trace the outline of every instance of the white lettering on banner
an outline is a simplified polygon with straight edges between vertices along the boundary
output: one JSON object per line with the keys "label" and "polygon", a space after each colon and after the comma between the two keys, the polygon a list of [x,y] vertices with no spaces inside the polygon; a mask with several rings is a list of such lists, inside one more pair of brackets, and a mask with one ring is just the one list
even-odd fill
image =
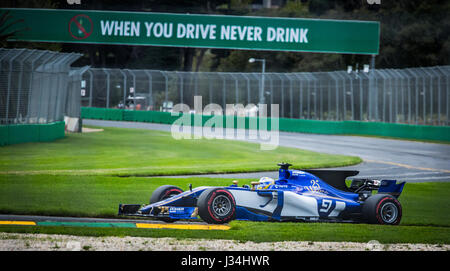
{"label": "white lettering on banner", "polygon": [[183,24],[179,23],[177,26],[177,33],[176,37],[178,38],[195,39],[209,39],[213,40],[216,39],[216,25],[206,24],[208,25],[198,24]]}
{"label": "white lettering on banner", "polygon": [[102,35],[104,36],[108,35],[109,36],[134,36],[139,37],[140,35],[140,22],[124,21],[105,21],[101,20],[100,22],[101,30]]}
{"label": "white lettering on banner", "polygon": [[294,43],[292,42],[303,43],[308,43],[307,35],[308,31],[308,29],[300,28],[283,28],[279,27],[275,28],[271,27],[268,27],[267,32],[267,41],[272,42],[287,42]]}
{"label": "white lettering on banner", "polygon": [[223,40],[238,40],[238,39],[242,41],[246,40],[249,41],[262,41],[261,35],[262,33],[262,29],[261,27],[251,26],[239,26],[231,25],[233,26],[227,25],[222,25],[221,28],[221,32],[220,39]]}
{"label": "white lettering on banner", "polygon": [[111,35],[112,33],[113,27],[113,23],[110,21],[105,21],[101,20],[101,32],[103,36],[107,35]]}
{"label": "white lettering on banner", "polygon": [[[146,37],[163,38],[191,39],[216,40],[217,25],[211,24],[196,24],[186,23],[188,24],[178,23],[176,26],[176,35],[174,35],[174,27],[173,23],[165,22],[144,22],[145,28],[145,33]],[[219,36],[221,40],[232,41],[262,41],[263,28],[258,26],[221,25]],[[308,43],[308,28],[303,28],[267,27],[265,41],[271,42],[290,43]],[[100,20],[101,35],[107,36],[140,37],[141,22],[130,21]]]}
{"label": "white lettering on banner", "polygon": [[123,34],[123,21],[117,22],[119,21],[114,21],[114,35],[117,36],[122,36]]}
{"label": "white lettering on banner", "polygon": [[172,37],[173,29],[173,24],[171,23],[167,23],[155,22],[157,23],[151,22],[145,22],[146,30],[147,30],[146,35],[147,37],[151,37],[153,33],[153,36],[159,38],[163,36],[166,38],[168,38]]}

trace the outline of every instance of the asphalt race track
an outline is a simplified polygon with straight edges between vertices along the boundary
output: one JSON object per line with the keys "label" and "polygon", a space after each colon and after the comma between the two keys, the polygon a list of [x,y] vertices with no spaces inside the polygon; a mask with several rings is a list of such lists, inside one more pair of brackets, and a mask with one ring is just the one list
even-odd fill
{"label": "asphalt race track", "polygon": [[[292,147],[325,153],[359,156],[365,161],[358,165],[347,167],[343,167],[338,169],[348,169],[361,171],[358,177],[368,177],[384,179],[396,179],[400,181],[415,182],[446,182],[450,181],[450,145],[378,138],[368,137],[307,134],[279,132],[279,146]],[[108,127],[134,128],[167,131],[171,131],[171,125],[133,122],[126,122],[95,120],[84,119],[82,124],[86,125]],[[277,172],[265,172],[260,173],[219,174],[204,175],[205,176],[231,178],[259,178],[263,176],[277,177]]]}

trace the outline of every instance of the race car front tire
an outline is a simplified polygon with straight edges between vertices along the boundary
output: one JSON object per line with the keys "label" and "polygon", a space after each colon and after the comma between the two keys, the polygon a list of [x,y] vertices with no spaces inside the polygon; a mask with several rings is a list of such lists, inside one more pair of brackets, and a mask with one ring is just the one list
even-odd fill
{"label": "race car front tire", "polygon": [[[164,200],[178,194],[183,193],[182,189],[176,186],[168,185],[164,185],[159,187],[152,193],[152,194],[150,198],[150,204]],[[175,219],[167,218],[159,218],[163,221],[168,222],[172,222],[176,221]]]}
{"label": "race car front tire", "polygon": [[236,205],[235,200],[231,192],[224,188],[210,188],[202,193],[197,201],[198,213],[201,219],[208,223],[213,224],[220,224],[227,223],[235,218],[236,214]]}
{"label": "race car front tire", "polygon": [[364,203],[362,209],[362,214],[365,222],[372,224],[399,225],[402,215],[402,207],[400,203],[396,198],[391,195],[387,194],[376,194],[369,197]]}

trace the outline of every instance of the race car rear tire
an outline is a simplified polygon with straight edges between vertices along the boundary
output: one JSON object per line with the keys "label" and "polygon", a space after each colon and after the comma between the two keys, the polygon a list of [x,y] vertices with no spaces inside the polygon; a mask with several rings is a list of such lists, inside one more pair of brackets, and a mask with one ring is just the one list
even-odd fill
{"label": "race car rear tire", "polygon": [[[178,194],[183,193],[182,189],[176,186],[168,185],[164,185],[159,187],[158,187],[152,194],[150,198],[150,204],[164,200]],[[176,221],[176,219],[166,218],[160,218],[160,220],[167,222],[172,222]]]}
{"label": "race car rear tire", "polygon": [[236,205],[235,200],[231,192],[224,188],[210,188],[202,193],[197,201],[198,213],[201,219],[208,223],[213,224],[220,224],[227,223],[235,218],[236,214]]}
{"label": "race car rear tire", "polygon": [[362,214],[365,222],[372,224],[397,225],[399,224],[402,216],[402,207],[400,203],[396,198],[391,195],[387,194],[377,194],[369,197],[364,203],[362,209]]}

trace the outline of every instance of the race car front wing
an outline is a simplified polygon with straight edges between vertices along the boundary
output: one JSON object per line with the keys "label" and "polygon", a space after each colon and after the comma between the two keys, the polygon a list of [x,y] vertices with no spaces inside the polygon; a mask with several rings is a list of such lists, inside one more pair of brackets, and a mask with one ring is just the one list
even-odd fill
{"label": "race car front wing", "polygon": [[183,219],[197,219],[198,213],[198,207],[190,207],[168,206],[156,206],[149,209],[149,211],[143,211],[145,205],[135,204],[119,204],[119,208],[118,215],[133,216],[151,217],[158,218]]}

